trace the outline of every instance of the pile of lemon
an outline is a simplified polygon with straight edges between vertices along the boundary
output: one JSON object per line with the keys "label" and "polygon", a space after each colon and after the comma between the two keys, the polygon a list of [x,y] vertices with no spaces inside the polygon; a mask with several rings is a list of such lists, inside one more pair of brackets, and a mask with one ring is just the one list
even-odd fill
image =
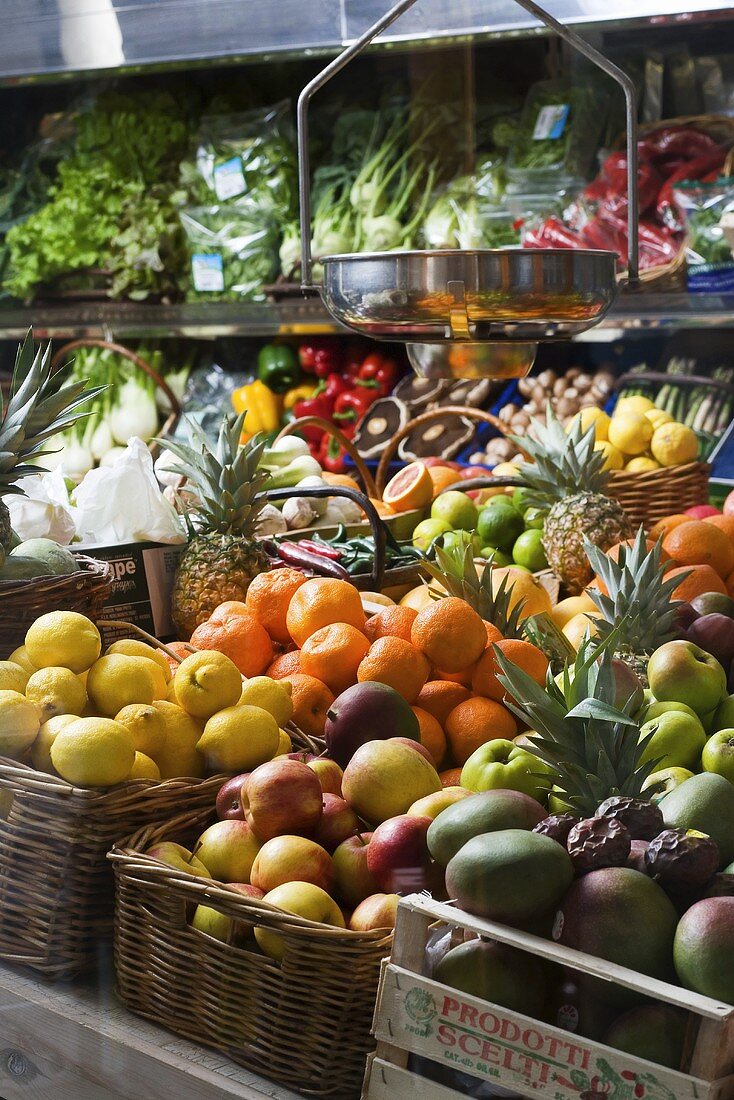
{"label": "pile of lemon", "polygon": [[656,407],[651,400],[641,395],[619,398],[612,417],[597,407],[584,408],[571,423],[580,421],[585,431],[594,424],[596,435],[595,449],[603,452],[605,457],[604,468],[613,471],[624,470],[638,473],[685,464],[696,460],[699,453],[699,441],[694,431],[686,425],[676,422],[670,414]]}
{"label": "pile of lemon", "polygon": [[289,682],[260,677],[244,680],[229,657],[214,651],[198,651],[185,658],[174,671],[162,651],[137,640],[117,640],[102,655],[102,639],[94,622],[76,612],[56,611],[39,617],[27,632],[25,643],[0,664],[0,756],[22,761],[81,787],[109,787],[127,780],[160,781],[179,777],[200,778],[210,774],[246,772],[292,749],[291,738],[283,728],[294,713]]}

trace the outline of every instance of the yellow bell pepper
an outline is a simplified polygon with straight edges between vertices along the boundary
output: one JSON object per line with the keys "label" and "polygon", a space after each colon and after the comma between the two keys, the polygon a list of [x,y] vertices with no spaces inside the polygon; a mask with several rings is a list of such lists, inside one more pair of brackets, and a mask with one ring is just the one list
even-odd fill
{"label": "yellow bell pepper", "polygon": [[315,387],[313,383],[306,383],[294,387],[284,394],[283,399],[283,407],[284,411],[289,411],[293,409],[296,403],[308,399],[313,395]]}
{"label": "yellow bell pepper", "polygon": [[259,432],[271,433],[276,431],[280,425],[281,413],[281,405],[279,397],[274,393],[261,381],[257,380],[236,390],[232,393],[232,402],[235,412],[239,413],[246,412],[245,429],[242,435],[243,442]]}

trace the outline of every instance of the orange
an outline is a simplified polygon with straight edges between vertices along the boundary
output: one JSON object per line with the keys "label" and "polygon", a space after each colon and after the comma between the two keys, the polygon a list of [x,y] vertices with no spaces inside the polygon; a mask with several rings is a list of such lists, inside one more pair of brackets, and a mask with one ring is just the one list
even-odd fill
{"label": "orange", "polygon": [[712,524],[722,530],[733,543],[734,541],[734,515],[713,515],[705,518],[703,522]]}
{"label": "orange", "polygon": [[210,619],[197,627],[191,637],[191,644],[201,649],[217,650],[230,658],[244,677],[251,677],[261,675],[273,660],[273,648],[271,640],[267,632],[251,615],[245,613],[241,615],[233,615],[219,622]]}
{"label": "orange", "polygon": [[[616,543],[605,551],[606,555],[615,562],[619,561],[621,547],[631,548],[635,541],[634,537],[626,540]],[[650,537],[646,538],[646,547],[649,552],[655,547],[657,540]],[[668,554],[663,546],[660,560],[664,562],[670,559],[670,555]],[[602,582],[595,581],[594,584],[602,590],[601,586]]]}
{"label": "orange", "polygon": [[391,508],[380,499],[370,497],[369,499],[375,508],[379,516],[383,518],[390,518],[395,514]]}
{"label": "orange", "polygon": [[503,640],[503,636],[497,627],[493,624],[485,620],[484,623],[487,635],[487,645],[489,646],[502,640]]}
{"label": "orange", "polygon": [[433,491],[432,496],[434,500],[439,494],[450,486],[454,485],[460,480],[458,472],[448,467],[440,466],[429,467],[429,472],[433,485]]}
{"label": "orange", "polygon": [[460,786],[460,783],[462,768],[450,768],[439,773],[439,777],[443,788],[455,786]]}
{"label": "orange", "polygon": [[440,680],[450,682],[467,688],[471,688],[472,676],[477,663],[475,661],[473,664],[457,673],[435,670],[435,676]]}
{"label": "orange", "polygon": [[[548,659],[536,646],[523,640],[509,639],[497,643],[496,647],[506,659],[518,666],[538,684],[544,685],[549,664]],[[475,693],[500,702],[504,700],[506,693],[496,676],[499,670],[493,646],[485,651],[477,664],[472,680],[472,686]]]}
{"label": "orange", "polygon": [[498,702],[484,698],[476,697],[459,704],[448,716],[445,727],[447,738],[454,761],[459,765],[463,765],[476,749],[487,742],[497,738],[512,739],[517,733],[517,726],[513,717],[507,709]]}
{"label": "orange", "polygon": [[359,665],[356,676],[359,682],[374,681],[388,685],[400,694],[410,703],[414,702],[427,680],[431,669],[425,655],[403,638],[386,636],[378,639],[371,646]]}
{"label": "orange", "polygon": [[300,571],[290,568],[281,568],[260,574],[252,580],[246,594],[246,609],[266,629],[273,640],[285,645],[292,641],[286,623],[287,611],[293,595],[307,580]]}
{"label": "orange", "polygon": [[387,636],[397,637],[410,642],[412,625],[418,613],[415,609],[405,606],[395,606],[387,608],[368,619],[365,625],[364,632],[370,642],[374,642],[379,638]]}
{"label": "orange", "polygon": [[433,759],[433,763],[438,771],[446,755],[447,747],[446,737],[440,724],[433,715],[417,706],[413,706],[412,710],[418,720],[420,729],[420,742],[428,751]]}
{"label": "orange", "polygon": [[683,513],[676,513],[663,518],[655,523],[650,529],[648,533],[649,538],[655,541],[662,535],[664,536],[677,527],[681,525],[692,521],[692,517]]}
{"label": "orange", "polygon": [[325,683],[337,695],[356,682],[358,669],[369,648],[369,644],[363,633],[355,627],[347,623],[338,622],[323,627],[311,634],[302,645],[300,656],[300,665],[302,673],[315,677]]}
{"label": "orange", "polygon": [[[167,648],[178,654],[182,661],[191,654],[191,650],[189,647],[190,643],[186,643],[179,641],[167,642]],[[166,658],[172,671],[175,672],[179,663],[163,651]]]}
{"label": "orange", "polygon": [[266,670],[266,675],[272,679],[282,679],[301,672],[300,661],[300,650],[294,650],[292,651],[278,655]]}
{"label": "orange", "polygon": [[450,673],[460,672],[479,659],[487,644],[487,633],[483,619],[463,600],[456,597],[447,597],[438,600],[419,613],[412,626],[411,642],[423,652],[433,665]]}
{"label": "orange", "polygon": [[216,607],[210,616],[210,621],[218,622],[222,622],[233,616],[239,616],[249,614],[248,609],[245,603],[241,601],[226,601]]}
{"label": "orange", "polygon": [[365,616],[359,593],[353,585],[343,580],[326,578],[313,578],[306,581],[294,592],[287,610],[286,625],[291,638],[301,648],[310,635],[323,627],[338,623],[345,623],[362,631],[365,624]]}
{"label": "orange", "polygon": [[734,545],[724,531],[712,524],[697,520],[679,525],[664,537],[663,547],[679,565],[709,565],[721,578],[725,577],[734,570]]}
{"label": "orange", "polygon": [[425,684],[416,699],[416,707],[431,714],[443,728],[450,712],[457,706],[471,697],[466,687],[457,683],[443,680],[432,680]]}
{"label": "orange", "polygon": [[726,585],[727,591],[730,596],[734,597],[734,571],[726,580]]}
{"label": "orange", "polygon": [[434,495],[434,484],[429,469],[423,462],[415,461],[407,465],[391,478],[385,487],[383,494],[383,502],[391,508],[393,512],[400,512],[428,507]]}
{"label": "orange", "polygon": [[323,471],[321,476],[323,481],[330,485],[339,486],[350,488],[361,493],[362,489],[358,482],[351,476],[344,474],[333,473],[328,471]]}
{"label": "orange", "polygon": [[671,569],[666,572],[666,578],[682,575],[686,573],[691,574],[680,582],[671,594],[671,598],[688,602],[700,595],[710,592],[718,592],[727,595],[727,587],[723,580],[710,566],[702,565],[690,567],[680,567]]}
{"label": "orange", "polygon": [[292,722],[304,733],[313,737],[323,737],[327,712],[334,700],[334,695],[323,682],[309,675],[295,674],[286,678],[291,685],[293,708]]}

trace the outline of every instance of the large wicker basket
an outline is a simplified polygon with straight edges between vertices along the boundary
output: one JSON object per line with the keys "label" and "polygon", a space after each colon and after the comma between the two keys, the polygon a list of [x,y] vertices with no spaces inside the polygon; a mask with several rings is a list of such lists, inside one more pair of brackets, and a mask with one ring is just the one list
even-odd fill
{"label": "large wicker basket", "polygon": [[28,628],[35,619],[49,610],[69,610],[78,612],[96,621],[109,596],[113,579],[110,564],[81,555],[75,555],[81,570],[68,576],[51,576],[22,581],[0,581],[0,659],[6,659],[13,650],[22,645]]}
{"label": "large wicker basket", "polygon": [[[145,827],[110,853],[117,881],[115,960],[119,995],[128,1009],[149,1018],[185,1038],[211,1046],[254,1071],[309,1096],[351,1100],[358,1095],[366,1056],[373,1047],[370,1033],[381,961],[390,952],[391,932],[357,933],[313,923],[220,885],[188,875],[142,854],[153,843],[169,839],[191,843],[210,820],[206,813],[181,815],[164,827]],[[277,930],[286,944],[282,965],[258,953],[253,940],[246,946],[224,943],[190,927],[194,907],[201,902],[247,926],[258,925]]]}
{"label": "large wicker basket", "polygon": [[635,528],[642,524],[647,530],[665,516],[686,511],[690,507],[707,502],[710,467],[707,463],[698,461],[675,467],[670,467],[637,473],[622,471],[613,471],[609,485],[609,495],[616,499],[630,518]]}

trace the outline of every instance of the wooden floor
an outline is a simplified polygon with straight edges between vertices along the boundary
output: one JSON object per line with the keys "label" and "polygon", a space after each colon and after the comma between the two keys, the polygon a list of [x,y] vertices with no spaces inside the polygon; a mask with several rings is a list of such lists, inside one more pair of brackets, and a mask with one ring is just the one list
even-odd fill
{"label": "wooden floor", "polygon": [[52,985],[0,966],[0,1100],[221,1100],[300,1100],[300,1095],[258,1077],[217,1054],[180,1039],[126,1012],[115,999],[107,966],[101,966],[102,977],[83,983]]}

